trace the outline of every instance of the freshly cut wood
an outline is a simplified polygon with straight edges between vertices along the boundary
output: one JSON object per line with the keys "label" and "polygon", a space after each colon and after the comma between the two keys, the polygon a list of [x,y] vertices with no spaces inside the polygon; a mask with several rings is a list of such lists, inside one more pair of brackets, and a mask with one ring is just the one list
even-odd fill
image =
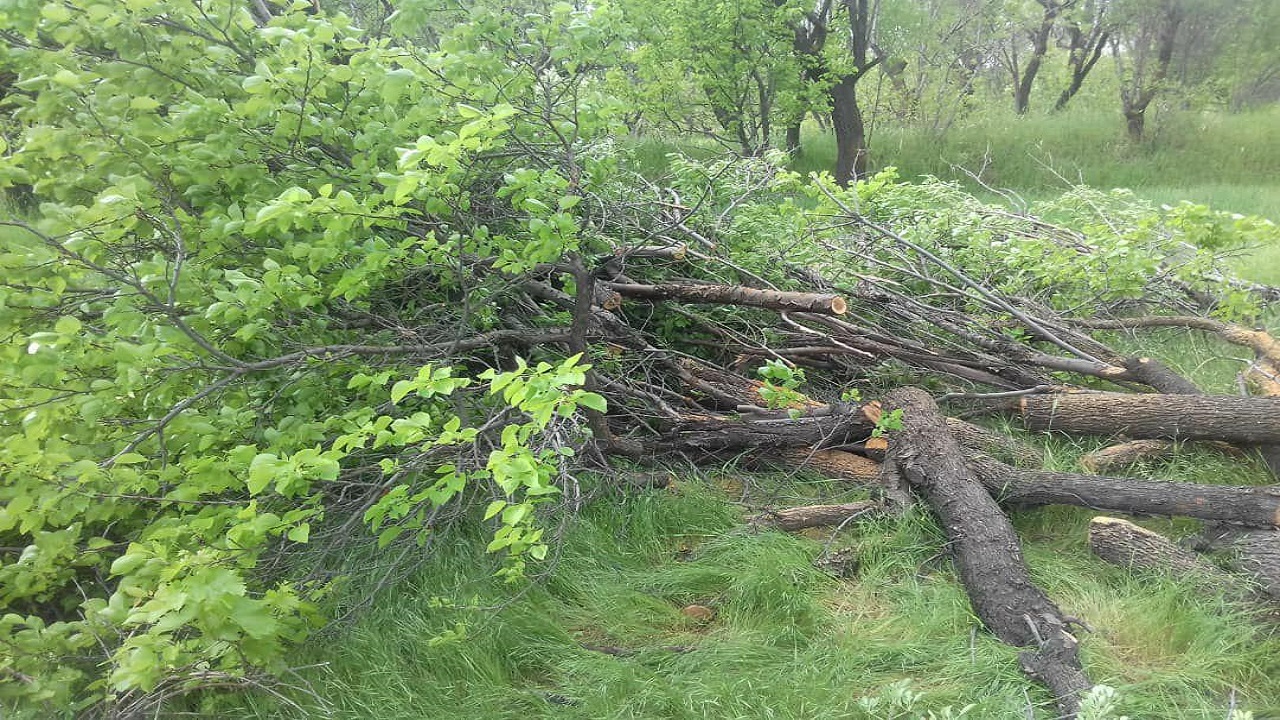
{"label": "freshly cut wood", "polygon": [[1154,569],[1179,575],[1200,574],[1207,578],[1226,580],[1231,577],[1218,568],[1201,560],[1195,553],[1184,549],[1162,535],[1123,519],[1099,516],[1091,519],[1088,540],[1091,551],[1100,558],[1118,566],[1129,568]]}
{"label": "freshly cut wood", "polygon": [[1190,395],[1102,393],[1084,392],[1025,396],[1020,399],[1019,411],[1023,422],[1029,429],[1040,431],[1059,431],[1109,436],[1122,435],[1137,439],[1173,439],[1216,440],[1254,444],[1280,444],[1280,398]]}
{"label": "freshly cut wood", "polygon": [[1196,549],[1225,551],[1225,559],[1229,569],[1251,576],[1257,582],[1260,589],[1273,598],[1280,599],[1280,530],[1250,530],[1224,526],[1207,529],[1201,536]]}
{"label": "freshly cut wood", "polygon": [[1059,472],[1029,470],[1011,467],[986,456],[974,454],[968,458],[968,463],[988,491],[1001,502],[1026,505],[1065,504],[1126,513],[1190,517],[1199,519],[1226,522],[1249,527],[1270,528],[1280,525],[1280,487],[1239,487],[1145,480]]}
{"label": "freshly cut wood", "polygon": [[767,511],[753,517],[750,521],[752,525],[774,527],[782,530],[791,531],[814,527],[837,526],[850,522],[855,519],[877,515],[884,512],[884,507],[877,502],[866,501],[853,503],[804,506],[778,510]]}
{"label": "freshly cut wood", "polygon": [[1079,710],[1081,695],[1093,685],[1081,667],[1077,640],[1069,628],[1074,619],[1064,615],[1048,596],[1032,582],[1022,555],[1019,540],[1007,518],[967,466],[960,447],[928,393],[914,388],[901,388],[883,398],[886,409],[903,409],[903,429],[892,434],[888,454],[904,478],[925,497],[941,520],[963,584],[979,619],[1001,640],[1013,646],[1032,648],[1019,655],[1022,671],[1050,688],[1062,714],[1073,718]]}
{"label": "freshly cut wood", "polygon": [[816,450],[809,448],[782,449],[777,455],[786,460],[796,469],[810,469],[824,474],[832,478],[851,480],[861,484],[876,482],[879,476],[881,464],[865,457],[841,450]]}
{"label": "freshly cut wood", "polygon": [[1080,465],[1093,474],[1100,473],[1111,469],[1127,467],[1145,460],[1165,459],[1173,455],[1175,447],[1174,442],[1166,440],[1147,439],[1125,442],[1109,446],[1083,456],[1079,460]]}
{"label": "freshly cut wood", "polygon": [[799,311],[832,315],[843,315],[847,309],[847,301],[839,294],[792,292],[758,289],[742,286],[733,286],[671,283],[653,284],[603,283],[606,287],[628,297],[657,301],[676,300],[685,302],[747,306],[783,311]]}

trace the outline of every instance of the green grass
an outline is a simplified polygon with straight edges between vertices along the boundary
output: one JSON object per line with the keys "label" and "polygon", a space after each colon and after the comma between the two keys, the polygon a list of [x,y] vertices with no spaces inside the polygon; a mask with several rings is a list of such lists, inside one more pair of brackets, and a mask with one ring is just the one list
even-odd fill
{"label": "green grass", "polygon": [[[684,481],[677,489],[593,502],[565,536],[560,555],[536,585],[511,587],[492,579],[493,564],[465,537],[443,538],[414,580],[392,588],[352,625],[336,629],[303,646],[297,664],[326,663],[302,673],[337,718],[741,718],[890,717],[861,710],[857,698],[880,693],[904,678],[924,697],[905,718],[974,703],[970,718],[1026,717],[1028,702],[1040,718],[1052,717],[1048,695],[1019,674],[1015,652],[979,629],[943,550],[944,535],[931,519],[917,511],[901,519],[869,522],[833,537],[827,530],[805,537],[751,530],[740,521],[743,509],[729,497],[789,502],[828,495],[834,488],[782,478],[750,478],[734,473],[724,482]],[[1221,718],[1233,688],[1241,705],[1264,715],[1279,712],[1280,637],[1238,608],[1168,578],[1136,576],[1092,559],[1083,545],[1089,512],[1057,508],[1021,513],[1016,520],[1034,576],[1068,611],[1088,619],[1099,630],[1082,641],[1094,680],[1119,687],[1131,717]],[[204,709],[222,716],[271,718],[315,714],[315,700],[300,714],[262,694],[215,699]],[[827,543],[855,549],[857,576],[843,581],[816,571],[811,563]],[[706,626],[685,618],[679,609],[690,602],[714,607],[718,615]],[[1088,444],[1053,445],[1054,463],[1069,464]],[[583,645],[624,647],[634,654],[614,657]],[[1155,521],[1152,526],[1168,531],[1176,525]]]}
{"label": "green grass", "polygon": [[[956,127],[941,138],[925,130],[893,127],[874,130],[870,138],[872,167],[897,166],[905,179],[929,175],[961,182],[973,190],[983,189],[967,173],[978,175],[991,188],[1011,190],[1031,200],[1056,194],[1070,184],[1086,184],[1101,188],[1126,187],[1156,204],[1187,200],[1208,204],[1219,209],[1280,219],[1280,108],[1239,114],[1183,112],[1152,118],[1148,140],[1136,146],[1126,139],[1118,115],[1082,109],[1058,115],[1034,114],[1024,117],[996,114],[987,119]],[[795,163],[799,171],[829,169],[834,161],[834,140],[811,126],[805,136],[805,155]]]}

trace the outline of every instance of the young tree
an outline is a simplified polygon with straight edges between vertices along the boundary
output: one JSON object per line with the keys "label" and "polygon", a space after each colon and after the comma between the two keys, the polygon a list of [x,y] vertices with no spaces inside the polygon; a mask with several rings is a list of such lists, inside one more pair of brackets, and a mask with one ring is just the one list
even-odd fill
{"label": "young tree", "polygon": [[1134,142],[1142,141],[1145,130],[1146,110],[1165,84],[1187,13],[1184,0],[1155,0],[1151,2],[1136,2],[1128,5],[1110,44],[1120,82],[1120,98],[1128,136]]}
{"label": "young tree", "polygon": [[844,186],[865,174],[867,165],[867,146],[865,125],[857,94],[857,85],[883,58],[874,57],[874,36],[879,3],[868,0],[841,0],[840,6],[847,22],[848,32],[845,37],[847,54],[832,63],[833,80],[830,91],[832,106],[832,122],[837,148],[837,155],[834,175],[837,182]]}
{"label": "young tree", "polygon": [[[1003,54],[1003,62],[1011,78],[1015,113],[1024,115],[1030,107],[1030,98],[1034,83],[1049,47],[1049,41],[1058,18],[1062,11],[1072,0],[1064,2],[1057,0],[1037,0],[1040,9],[1038,21],[1029,29],[1019,29],[1010,37]],[[1024,60],[1023,52],[1027,53]]]}
{"label": "young tree", "polygon": [[1082,87],[1083,83],[1102,55],[1111,37],[1112,31],[1111,17],[1109,13],[1111,0],[1088,0],[1081,5],[1073,5],[1063,15],[1063,23],[1068,54],[1067,63],[1070,74],[1070,80],[1055,103],[1054,111],[1062,111]]}

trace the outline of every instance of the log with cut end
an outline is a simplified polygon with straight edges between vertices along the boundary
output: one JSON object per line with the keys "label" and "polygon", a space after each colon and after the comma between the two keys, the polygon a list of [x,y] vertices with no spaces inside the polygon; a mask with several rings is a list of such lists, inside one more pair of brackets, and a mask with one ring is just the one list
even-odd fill
{"label": "log with cut end", "polygon": [[1097,393],[1064,393],[1047,395],[1028,395],[1021,399],[1019,409],[1022,421],[1030,429],[1038,431],[1058,431],[1109,436],[1122,435],[1137,439],[1176,439],[1211,440],[1255,444],[1280,444],[1280,397],[1249,397],[1151,394]]}
{"label": "log with cut end", "polygon": [[782,530],[791,531],[814,527],[835,526],[843,525],[859,518],[875,516],[885,512],[882,505],[870,501],[852,503],[805,506],[763,512],[749,520],[753,525],[775,527]]}
{"label": "log with cut end", "polygon": [[832,315],[841,315],[847,311],[847,301],[841,296],[836,294],[793,292],[759,289],[742,286],[726,286],[722,285],[667,283],[661,284],[603,283],[604,286],[626,297],[656,301],[677,300],[685,302],[744,306],[783,311],[799,311]]}
{"label": "log with cut end", "polygon": [[889,453],[898,470],[927,500],[942,522],[963,585],[980,620],[1001,640],[1013,646],[1031,648],[1019,655],[1022,670],[1051,689],[1062,714],[1073,718],[1080,708],[1080,696],[1093,685],[1083,671],[1078,654],[1078,642],[1069,629],[1071,621],[1030,578],[1017,536],[1007,518],[967,466],[960,447],[928,394],[916,388],[896,389],[883,399],[886,409],[903,409],[903,429],[891,434]]}
{"label": "log with cut end", "polygon": [[1194,553],[1183,548],[1161,535],[1123,519],[1100,516],[1090,522],[1088,542],[1092,552],[1105,561],[1122,567],[1159,571],[1181,577],[1191,576],[1199,578],[1207,583],[1225,588],[1237,585],[1238,581],[1227,573],[1201,559]]}
{"label": "log with cut end", "polygon": [[1280,525],[1280,488],[1223,486],[1020,469],[1006,465],[986,456],[975,454],[968,457],[968,463],[988,491],[1001,502],[1025,505],[1065,504],[1123,513],[1190,517],[1231,523],[1248,527],[1271,528]]}
{"label": "log with cut end", "polygon": [[1148,440],[1137,440],[1115,444],[1082,456],[1079,461],[1080,465],[1092,473],[1100,473],[1111,469],[1127,467],[1146,460],[1165,459],[1172,456],[1176,447],[1172,441],[1147,439]]}

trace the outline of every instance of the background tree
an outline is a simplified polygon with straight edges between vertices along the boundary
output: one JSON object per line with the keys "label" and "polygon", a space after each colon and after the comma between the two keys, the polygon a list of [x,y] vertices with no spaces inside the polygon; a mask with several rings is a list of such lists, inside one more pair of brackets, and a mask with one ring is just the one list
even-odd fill
{"label": "background tree", "polygon": [[1055,103],[1054,110],[1059,111],[1065,109],[1070,101],[1076,95],[1104,52],[1110,40],[1112,32],[1110,9],[1111,0],[1088,0],[1082,3],[1073,3],[1065,9],[1059,24],[1067,51],[1067,63],[1070,79]]}
{"label": "background tree", "polygon": [[1147,108],[1164,87],[1187,13],[1183,0],[1157,0],[1153,2],[1137,2],[1128,4],[1118,19],[1117,31],[1112,35],[1110,44],[1120,82],[1121,107],[1128,136],[1133,142],[1140,142],[1144,137]]}

